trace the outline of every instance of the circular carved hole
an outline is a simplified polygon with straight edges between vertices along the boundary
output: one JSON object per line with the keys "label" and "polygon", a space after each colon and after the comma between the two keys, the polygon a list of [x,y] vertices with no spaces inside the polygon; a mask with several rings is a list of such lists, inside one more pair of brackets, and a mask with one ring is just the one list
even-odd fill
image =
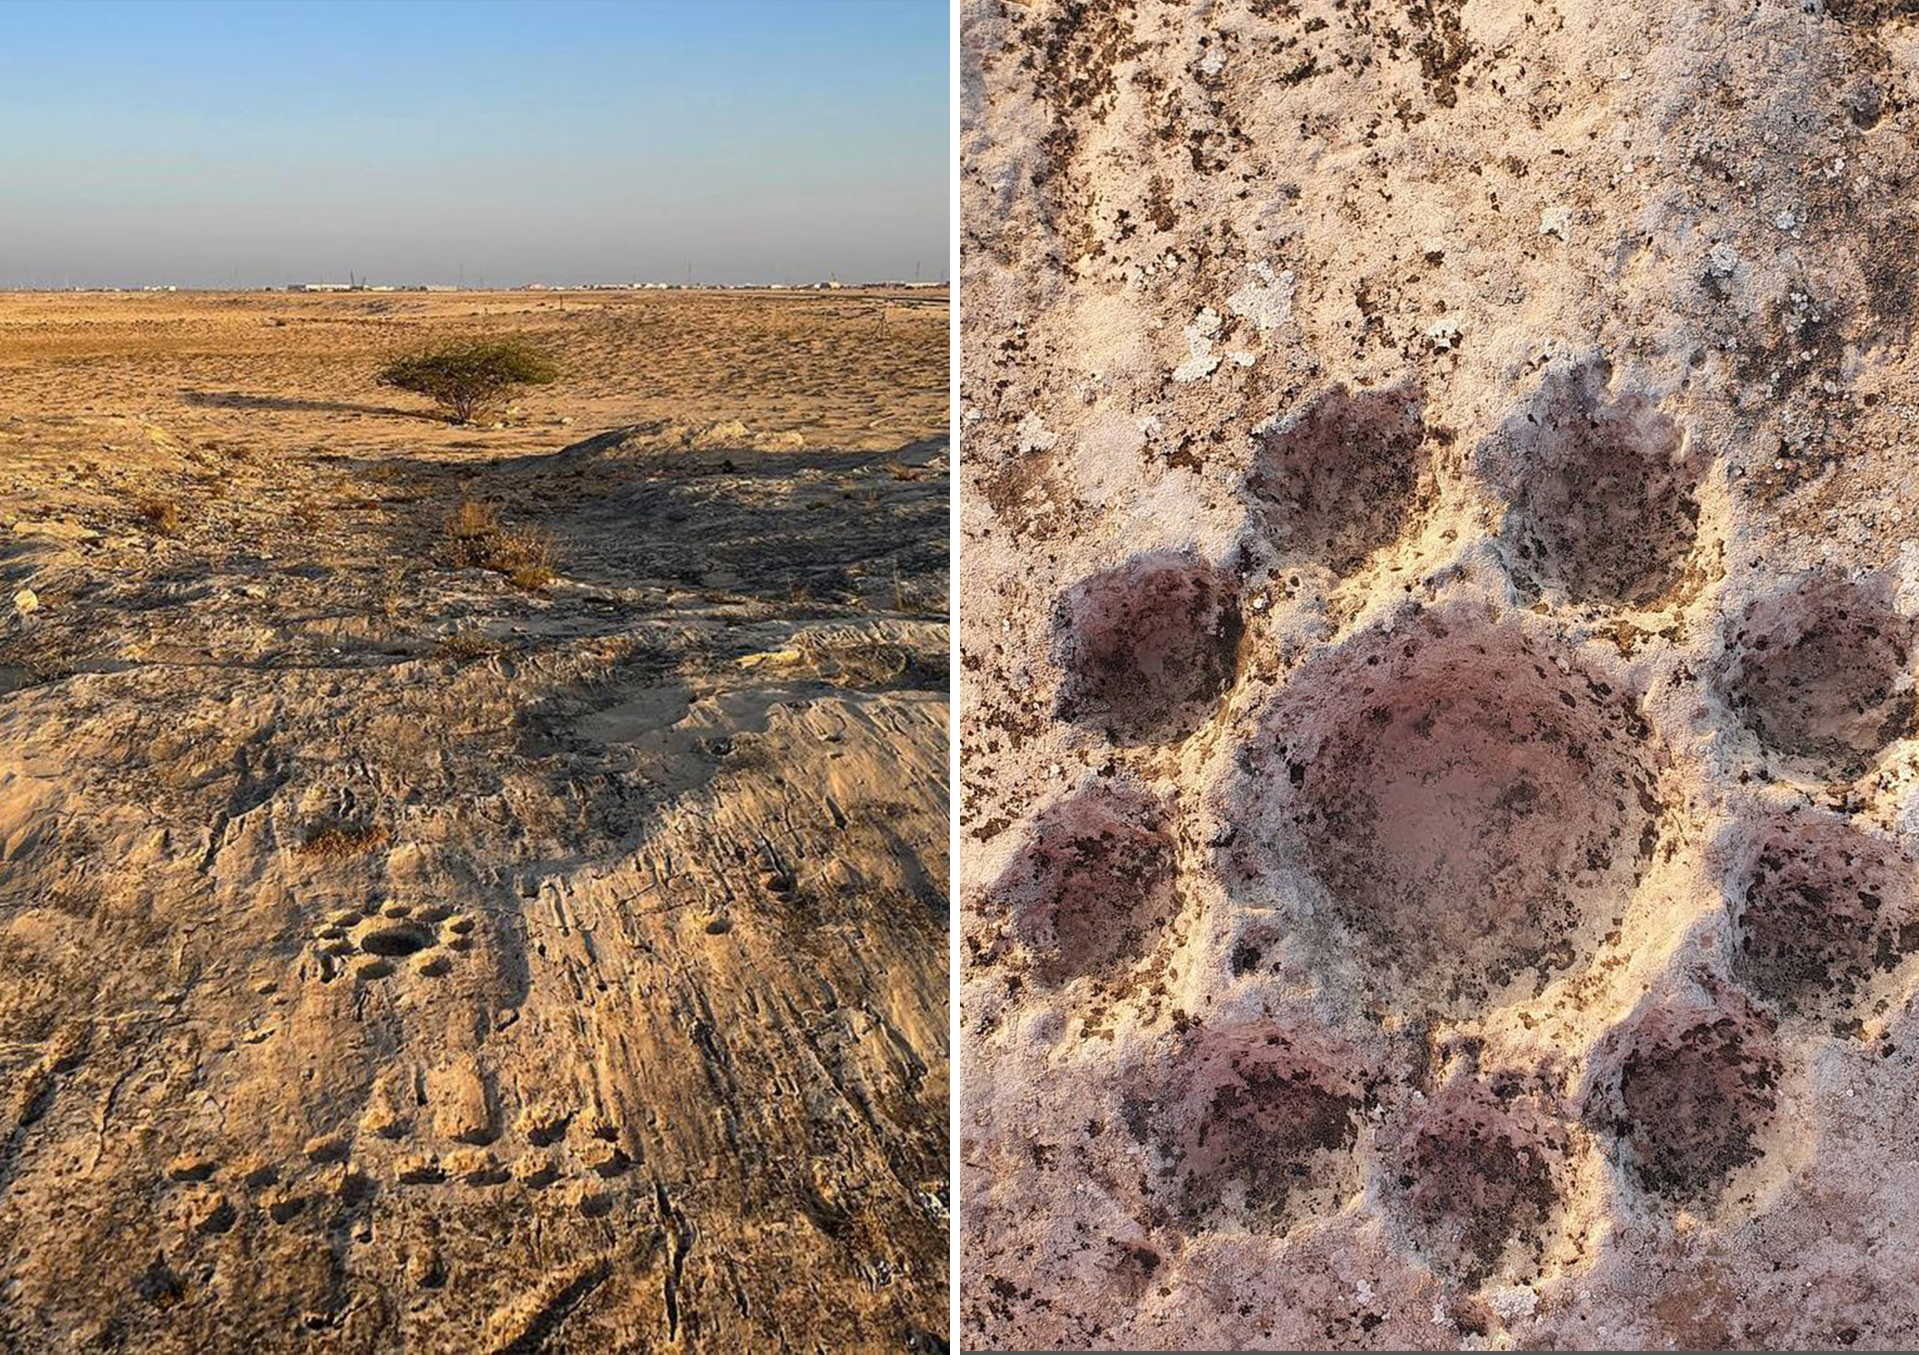
{"label": "circular carved hole", "polygon": [[1147,1115],[1146,1135],[1158,1148],[1164,1163],[1160,1173],[1162,1196],[1190,1230],[1283,1234],[1307,1218],[1331,1214],[1359,1185],[1354,1157],[1361,1097],[1331,1061],[1308,1052],[1277,1031],[1255,1028],[1197,1035],[1179,1055]]}
{"label": "circular carved hole", "polygon": [[1324,392],[1291,416],[1255,433],[1255,455],[1246,488],[1258,505],[1262,530],[1284,552],[1297,552],[1342,574],[1355,570],[1373,551],[1399,537],[1415,506],[1425,434],[1417,398],[1404,390],[1349,392],[1343,385]]}
{"label": "circular carved hole", "polygon": [[1775,815],[1756,826],[1738,851],[1727,898],[1734,936],[1733,973],[1750,992],[1783,1013],[1838,1018],[1859,1010],[1875,979],[1894,970],[1919,947],[1919,906],[1915,906],[1912,868],[1891,843],[1854,830],[1844,820],[1811,811]]}
{"label": "circular carved hole", "polygon": [[1049,982],[1062,982],[1083,974],[1108,975],[1128,968],[1150,950],[1176,909],[1173,847],[1163,806],[1149,795],[1124,787],[1097,784],[1052,806],[1038,815],[1027,843],[991,888],[991,896],[1012,915],[1015,932],[1036,958],[1037,973]]}
{"label": "circular carved hole", "polygon": [[411,925],[380,925],[363,932],[357,942],[363,953],[390,958],[404,957],[416,953],[432,943],[432,937],[424,929]]}
{"label": "circular carved hole", "polygon": [[1685,457],[1680,429],[1642,397],[1609,395],[1607,365],[1589,362],[1549,373],[1530,408],[1500,429],[1480,452],[1481,463],[1511,506],[1500,532],[1517,556],[1518,572],[1582,605],[1651,607],[1670,595],[1680,583],[1698,532],[1700,457]]}
{"label": "circular carved hole", "polygon": [[1910,626],[1892,610],[1885,585],[1857,585],[1829,572],[1807,574],[1780,594],[1751,604],[1728,630],[1718,673],[1719,691],[1745,727],[1787,774],[1822,782],[1849,782],[1869,769],[1887,744],[1908,734],[1914,714],[1913,684],[1908,669]]}
{"label": "circular carved hole", "polygon": [[1511,628],[1451,631],[1430,621],[1410,633],[1376,632],[1297,675],[1266,722],[1266,734],[1243,761],[1232,808],[1239,826],[1228,854],[1227,874],[1245,902],[1266,906],[1305,869],[1324,892],[1326,908],[1308,904],[1297,919],[1300,934],[1328,965],[1328,984],[1350,984],[1356,962],[1364,995],[1387,1008],[1421,1014],[1478,1012],[1528,974],[1531,993],[1579,963],[1624,909],[1656,841],[1657,800],[1646,747],[1649,730],[1628,702],[1576,668],[1565,671]]}
{"label": "circular carved hole", "polygon": [[1422,1106],[1408,1125],[1386,1139],[1385,1153],[1392,1209],[1418,1252],[1441,1274],[1468,1284],[1483,1281],[1510,1260],[1512,1270],[1522,1273],[1537,1264],[1546,1245],[1541,1234],[1561,1203],[1555,1168],[1565,1152],[1564,1133],[1526,1100],[1504,1105],[1482,1084],[1467,1082],[1444,1088]]}
{"label": "circular carved hole", "polygon": [[1764,1156],[1763,1137],[1776,1112],[1776,1085],[1780,1069],[1771,1024],[1749,1005],[1730,996],[1715,1006],[1649,1007],[1606,1039],[1597,1057],[1588,1120],[1612,1138],[1615,1158],[1628,1180],[1643,1193],[1676,1205],[1706,1209],[1718,1204],[1734,1172]]}
{"label": "circular carved hole", "polygon": [[1116,741],[1127,744],[1185,737],[1210,714],[1234,670],[1242,623],[1232,580],[1218,568],[1189,555],[1159,554],[1139,558],[1077,584],[1060,600],[1055,617],[1055,656],[1065,675],[1057,704],[1060,718],[1101,728]]}

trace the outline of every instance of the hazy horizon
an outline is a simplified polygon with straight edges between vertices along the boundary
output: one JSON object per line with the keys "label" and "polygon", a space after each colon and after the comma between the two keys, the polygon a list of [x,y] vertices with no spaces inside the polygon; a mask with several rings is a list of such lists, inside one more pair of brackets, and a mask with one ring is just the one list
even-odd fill
{"label": "hazy horizon", "polygon": [[714,0],[710,3],[313,4],[47,3],[10,0],[0,4],[0,141],[0,287],[256,287],[361,279],[372,284],[560,285],[635,281],[723,285],[946,276],[948,220],[948,16],[942,0]]}

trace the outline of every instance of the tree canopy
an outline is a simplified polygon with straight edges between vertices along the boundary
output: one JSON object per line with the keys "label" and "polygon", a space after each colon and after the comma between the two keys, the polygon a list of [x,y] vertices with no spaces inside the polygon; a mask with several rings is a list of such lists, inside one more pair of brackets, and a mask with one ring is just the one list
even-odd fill
{"label": "tree canopy", "polygon": [[467,424],[513,387],[551,384],[559,378],[559,368],[552,358],[537,346],[518,339],[461,340],[398,358],[380,373],[381,384],[429,396],[449,410],[455,423]]}

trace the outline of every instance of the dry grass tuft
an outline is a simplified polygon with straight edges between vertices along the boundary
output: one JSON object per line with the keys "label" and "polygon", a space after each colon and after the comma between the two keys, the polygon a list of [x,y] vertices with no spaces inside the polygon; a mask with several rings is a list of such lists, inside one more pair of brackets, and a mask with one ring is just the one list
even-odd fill
{"label": "dry grass tuft", "polygon": [[509,572],[523,568],[549,569],[554,561],[551,540],[543,533],[528,529],[516,529],[500,533],[494,540],[490,561],[492,566]]}
{"label": "dry grass tuft", "polygon": [[529,592],[543,591],[552,583],[555,576],[549,568],[541,565],[528,564],[516,566],[506,572],[508,580],[515,586]]}
{"label": "dry grass tuft", "polygon": [[140,503],[140,515],[152,531],[163,536],[176,536],[182,527],[182,519],[177,505],[170,500],[148,499]]}
{"label": "dry grass tuft", "polygon": [[497,512],[489,506],[475,499],[464,498],[446,524],[447,534],[456,541],[475,541],[498,533],[502,529]]}
{"label": "dry grass tuft", "polygon": [[464,499],[446,525],[448,544],[446,559],[455,568],[479,567],[498,572],[519,588],[537,592],[549,586],[555,578],[553,545],[548,535],[530,528],[505,528],[494,509],[473,499]]}
{"label": "dry grass tuft", "polygon": [[458,662],[466,662],[489,656],[501,651],[501,645],[481,630],[468,628],[456,631],[442,638],[439,642],[437,652],[439,656]]}
{"label": "dry grass tuft", "polygon": [[390,833],[385,827],[377,825],[347,827],[334,824],[325,824],[309,830],[298,849],[301,854],[330,860],[341,859],[361,854],[384,845],[389,839]]}

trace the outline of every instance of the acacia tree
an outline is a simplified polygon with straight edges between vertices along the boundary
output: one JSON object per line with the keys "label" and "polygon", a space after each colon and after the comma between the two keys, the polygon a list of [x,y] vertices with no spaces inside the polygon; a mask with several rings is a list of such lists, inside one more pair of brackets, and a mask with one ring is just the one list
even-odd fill
{"label": "acacia tree", "polygon": [[516,386],[545,385],[556,381],[560,371],[551,357],[538,347],[518,339],[457,341],[396,359],[380,372],[379,383],[428,396],[447,408],[454,424],[467,424]]}

